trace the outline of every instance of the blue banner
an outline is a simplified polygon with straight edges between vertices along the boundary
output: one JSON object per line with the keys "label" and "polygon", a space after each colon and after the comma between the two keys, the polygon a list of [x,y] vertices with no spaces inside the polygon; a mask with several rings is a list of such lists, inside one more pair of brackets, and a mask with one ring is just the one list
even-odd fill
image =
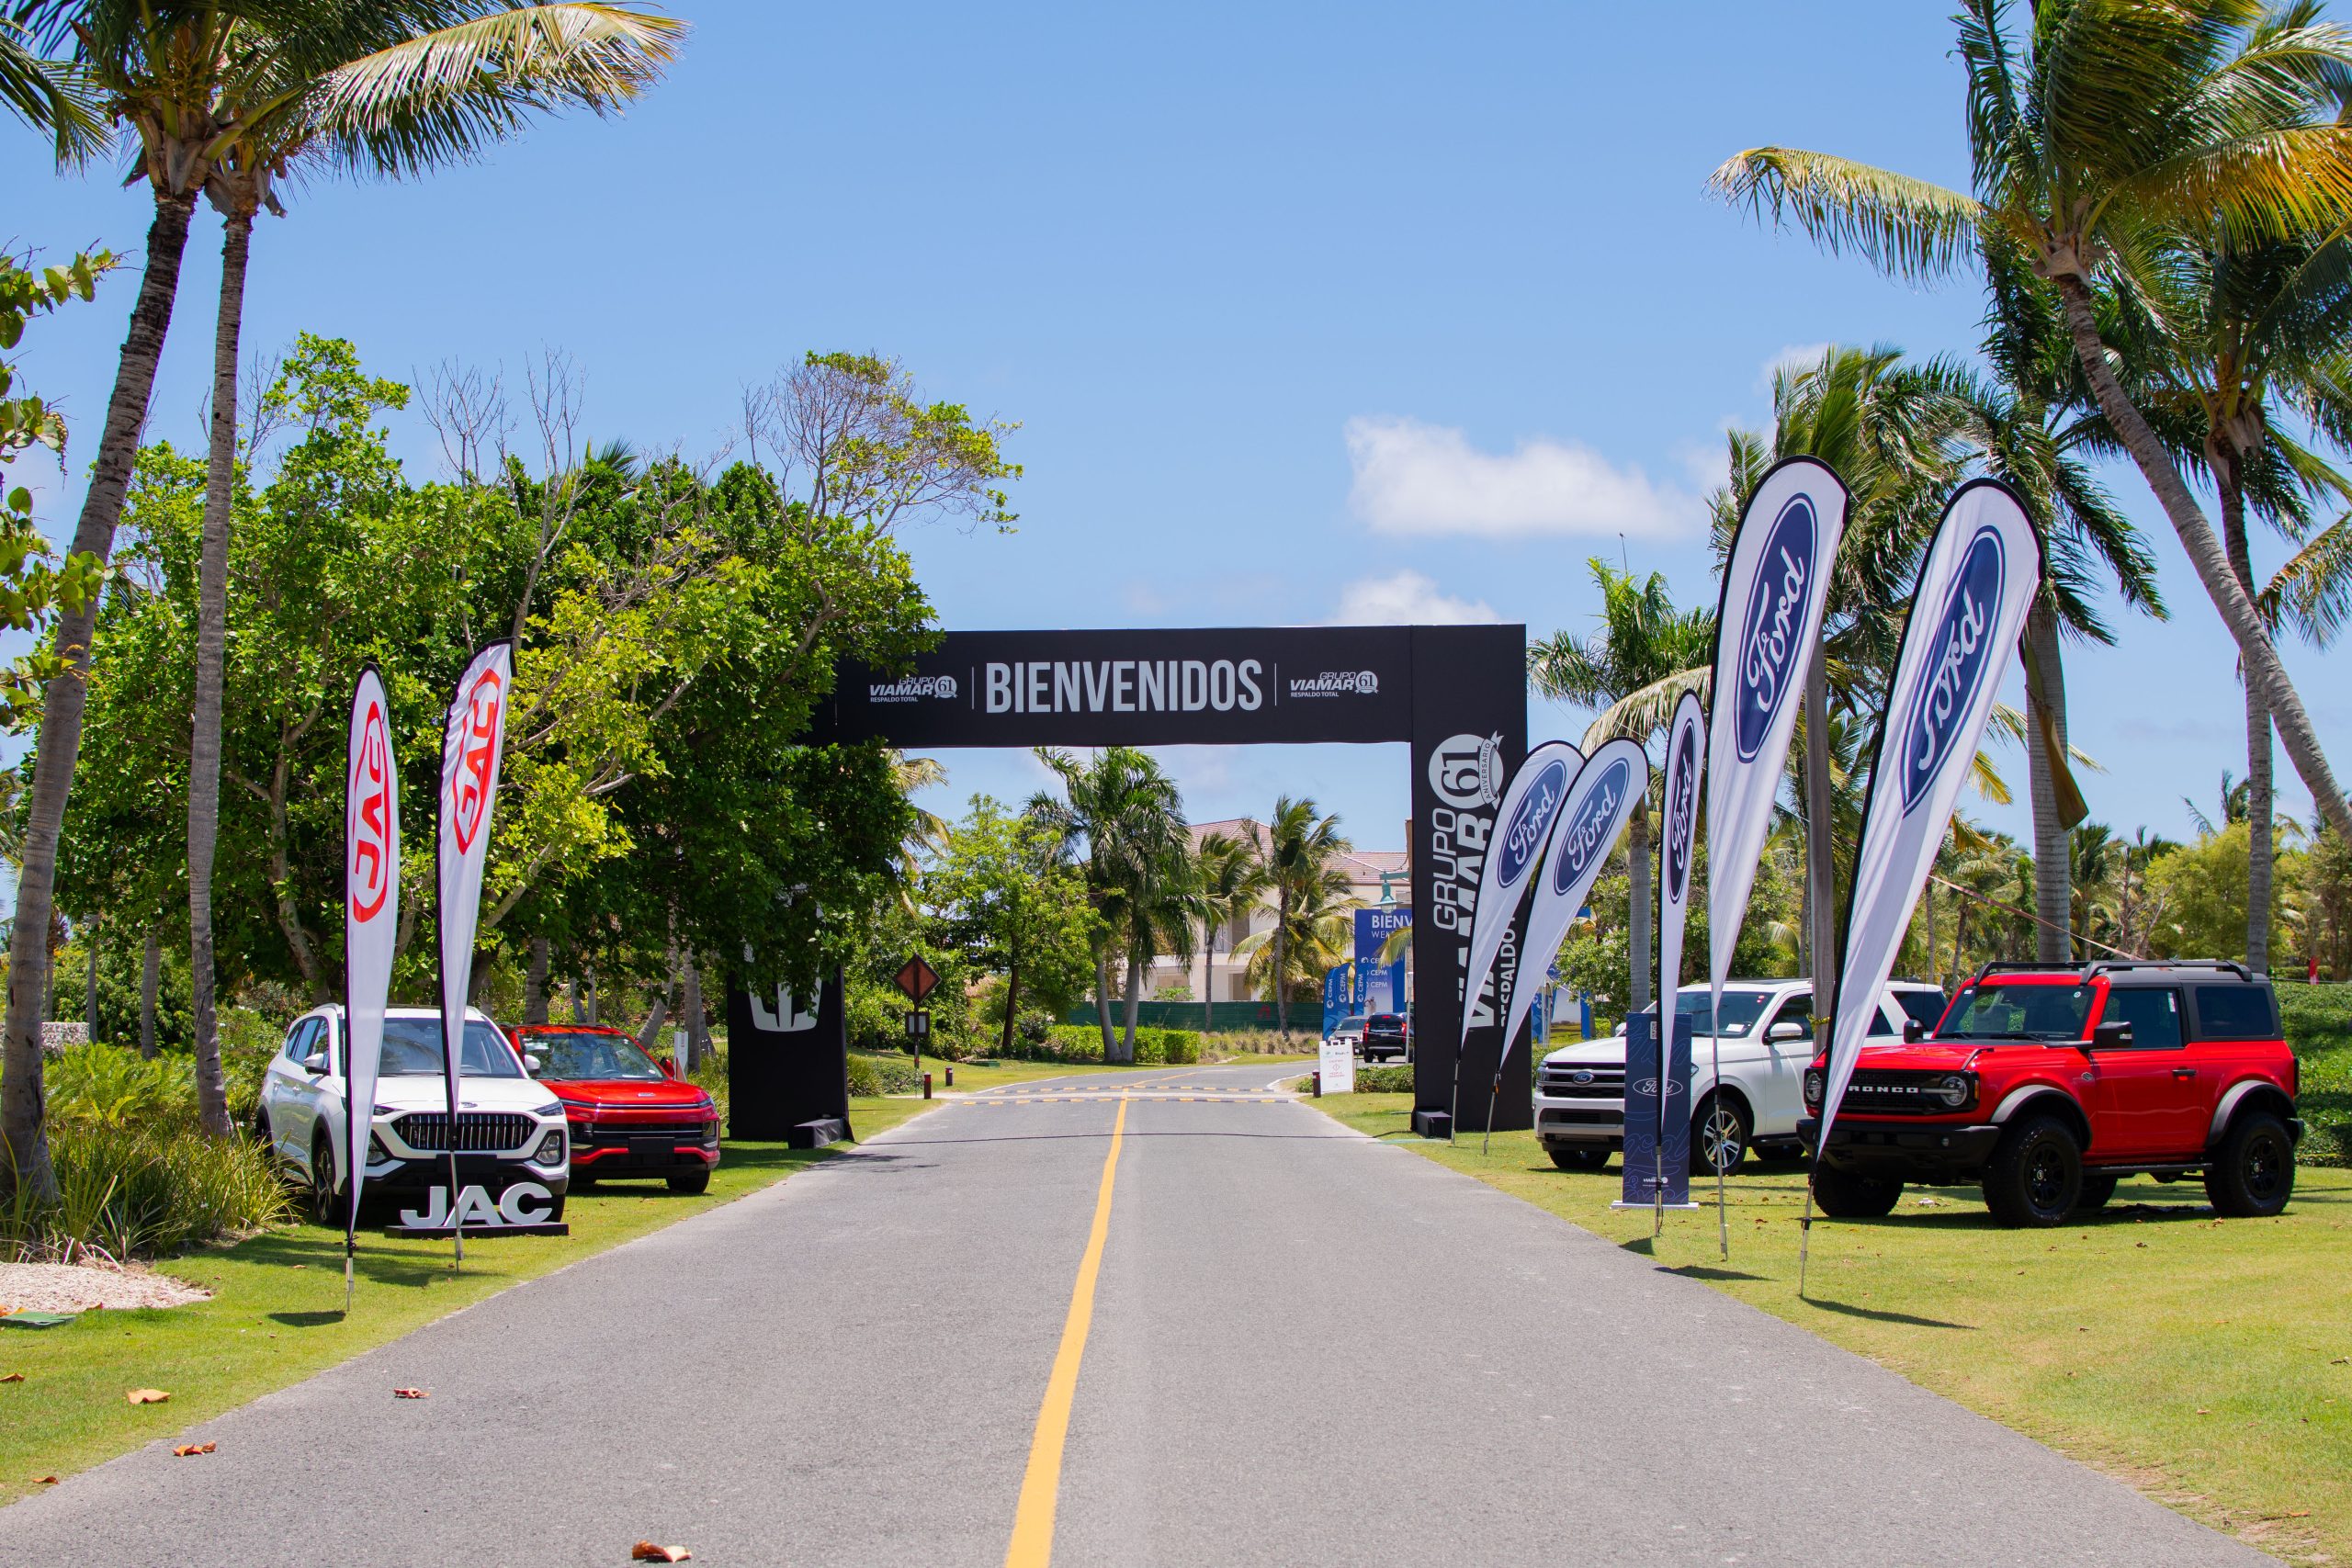
{"label": "blue banner", "polygon": [[1351,1003],[1350,965],[1343,964],[1332,967],[1327,973],[1324,985],[1322,1036],[1327,1039],[1332,1034],[1340,1020],[1349,1015]]}
{"label": "blue banner", "polygon": [[1690,1204],[1690,1138],[1691,1134],[1690,1090],[1692,1075],[1693,1018],[1676,1009],[1670,1046],[1666,1055],[1666,1071],[1660,1083],[1658,1161],[1665,1182],[1664,1201],[1671,1207]]}
{"label": "blue banner", "polygon": [[1382,946],[1397,931],[1410,927],[1411,914],[1409,907],[1390,905],[1355,910],[1355,956],[1359,980],[1353,1001],[1357,1010],[1366,1014],[1405,1011],[1405,963],[1402,955],[1385,966],[1377,962]]}
{"label": "blue banner", "polygon": [[1646,1208],[1653,1204],[1658,1157],[1660,1056],[1653,1013],[1640,1013],[1626,1020],[1621,1202]]}

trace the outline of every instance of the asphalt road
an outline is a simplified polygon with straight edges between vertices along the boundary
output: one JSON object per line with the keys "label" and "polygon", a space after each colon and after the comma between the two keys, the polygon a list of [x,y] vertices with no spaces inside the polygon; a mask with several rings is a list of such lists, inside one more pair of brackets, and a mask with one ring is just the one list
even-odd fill
{"label": "asphalt road", "polygon": [[638,1539],[685,1544],[702,1565],[1001,1565],[1125,1093],[1124,1135],[1059,1478],[1052,1560],[1057,1565],[1896,1563],[2224,1564],[2271,1561],[1871,1364],[1412,1154],[1347,1133],[1311,1109],[1259,1093],[1275,1068],[1163,1068],[990,1092],[944,1107],[788,1182],[507,1292],[192,1431],[219,1452],[177,1461],[157,1443],[0,1512],[0,1563],[73,1566],[619,1564]]}

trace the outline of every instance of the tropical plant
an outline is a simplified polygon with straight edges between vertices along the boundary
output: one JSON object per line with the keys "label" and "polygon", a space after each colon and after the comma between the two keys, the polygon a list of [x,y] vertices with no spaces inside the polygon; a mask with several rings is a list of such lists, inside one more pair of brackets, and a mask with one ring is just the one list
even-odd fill
{"label": "tropical plant", "polygon": [[1203,969],[1204,1030],[1214,1025],[1214,963],[1218,931],[1249,916],[1260,906],[1268,884],[1252,842],[1220,831],[1204,835],[1193,850],[1193,883],[1203,925]]}
{"label": "tropical plant", "polygon": [[1184,833],[1181,794],[1152,757],[1133,748],[1115,746],[1103,749],[1085,762],[1052,748],[1038,748],[1037,757],[1062,782],[1063,798],[1041,792],[1029,802],[1028,813],[1053,829],[1060,856],[1081,863],[1091,904],[1100,922],[1094,942],[1097,1009],[1105,1062],[1125,1060],[1113,1036],[1109,969],[1114,953],[1127,958],[1131,1019],[1140,999],[1141,967],[1148,965],[1155,922],[1165,908],[1170,888],[1183,880]]}
{"label": "tropical plant", "polygon": [[[1715,630],[1713,610],[1678,611],[1671,603],[1662,573],[1640,581],[1594,557],[1588,567],[1600,593],[1600,629],[1579,641],[1563,630],[1529,645],[1530,684],[1545,696],[1600,710],[1582,738],[1586,754],[1611,739],[1629,739],[1645,747],[1667,728],[1681,693],[1706,685]],[[1633,973],[1631,1006],[1635,1012],[1648,1006],[1651,998],[1652,935],[1651,834],[1647,798],[1635,803],[1626,837],[1631,894],[1629,952]],[[1662,976],[1658,984],[1668,992],[1679,987],[1680,976]],[[1664,787],[1654,770],[1652,791]]]}
{"label": "tropical plant", "polygon": [[2291,761],[2329,821],[2352,833],[2352,804],[2338,786],[2258,611],[2189,488],[2179,461],[2125,384],[2100,329],[2098,283],[2123,289],[2167,233],[2221,231],[2248,244],[2330,231],[2352,208],[2352,124],[2322,110],[2324,89],[2352,73],[2352,35],[2315,18],[2279,28],[2266,0],[2040,0],[2022,43],[2011,37],[2007,0],[1966,0],[1959,19],[1959,51],[1967,73],[1973,196],[1831,155],[1769,145],[1736,153],[1713,176],[1724,195],[1803,228],[1831,253],[1853,249],[1886,273],[1913,280],[1946,276],[1975,264],[1985,234],[2015,247],[2057,291],[2068,336],[2101,413],[2154,491],[2238,648],[2248,682],[2261,694]]}
{"label": "tropical plant", "polygon": [[1353,847],[1340,832],[1337,816],[1321,814],[1313,799],[1278,796],[1257,848],[1264,888],[1273,898],[1275,919],[1271,927],[1234,945],[1236,956],[1263,949],[1267,956],[1252,972],[1271,987],[1277,1012],[1277,1030],[1286,1038],[1290,984],[1298,980],[1319,981],[1324,970],[1346,957],[1350,939],[1331,935],[1331,921],[1346,922],[1344,911],[1354,908],[1345,874],[1331,862]]}
{"label": "tropical plant", "polygon": [[209,170],[203,189],[223,219],[222,268],[216,323],[189,768],[187,857],[198,1072],[205,1133],[224,1137],[231,1132],[217,1065],[211,883],[219,826],[220,734],[230,523],[238,452],[237,374],[252,220],[264,207],[283,215],[276,189],[292,175],[334,165],[397,178],[477,155],[486,144],[518,130],[531,114],[573,105],[603,112],[637,96],[670,60],[682,24],[614,4],[499,5],[496,0],[398,0],[364,8],[317,3],[291,13],[317,28],[321,10],[353,11],[356,24],[329,35],[345,57],[331,62],[280,50],[275,10],[261,21],[233,18],[222,31],[211,112],[220,130],[202,151]]}

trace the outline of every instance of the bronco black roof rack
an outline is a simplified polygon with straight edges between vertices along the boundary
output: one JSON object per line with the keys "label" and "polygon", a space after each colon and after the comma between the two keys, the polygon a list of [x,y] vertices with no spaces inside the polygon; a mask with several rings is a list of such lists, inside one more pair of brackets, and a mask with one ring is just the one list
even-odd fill
{"label": "bronco black roof rack", "polygon": [[1991,960],[1983,964],[1969,983],[1977,984],[1995,972],[2052,973],[2079,973],[2086,980],[2106,973],[2147,969],[2162,970],[2203,969],[2232,973],[2242,980],[2252,981],[2256,977],[2245,964],[2231,960],[2152,959],[2099,959],[2078,962]]}

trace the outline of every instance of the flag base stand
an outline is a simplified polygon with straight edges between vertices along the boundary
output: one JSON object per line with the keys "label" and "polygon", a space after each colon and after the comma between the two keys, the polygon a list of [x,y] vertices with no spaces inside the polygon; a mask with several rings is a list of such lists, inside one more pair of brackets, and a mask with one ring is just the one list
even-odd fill
{"label": "flag base stand", "polygon": [[1453,1118],[1449,1111],[1439,1109],[1421,1109],[1412,1112],[1411,1128],[1416,1134],[1433,1141],[1451,1141],[1453,1134]]}
{"label": "flag base stand", "polygon": [[850,1139],[850,1130],[845,1118],[820,1118],[796,1124],[788,1130],[786,1140],[788,1147],[795,1149],[816,1149]]}

